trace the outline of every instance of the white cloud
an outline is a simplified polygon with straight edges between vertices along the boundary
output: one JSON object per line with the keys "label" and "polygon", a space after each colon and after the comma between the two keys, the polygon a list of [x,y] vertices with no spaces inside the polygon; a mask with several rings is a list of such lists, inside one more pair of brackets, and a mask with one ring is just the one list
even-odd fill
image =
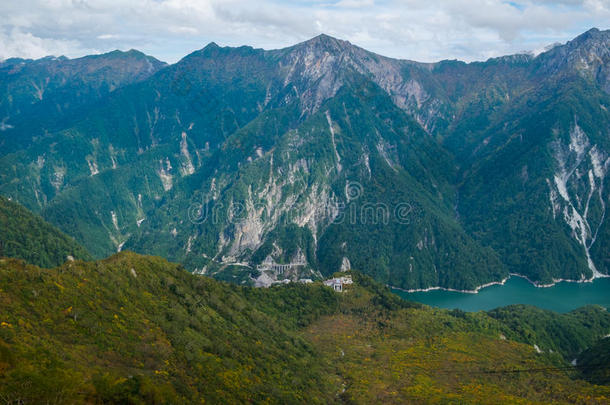
{"label": "white cloud", "polygon": [[610,0],[470,0],[466,2],[451,0],[327,0],[310,1],[249,0],[21,0],[0,2],[0,57],[18,56],[37,57],[48,54],[78,56],[88,52],[135,48],[171,62],[211,41],[229,45],[247,44],[258,47],[277,48],[293,44],[324,32],[385,55],[423,61],[432,61],[448,58],[474,60],[543,47],[548,44],[569,39],[593,26],[605,29],[610,21]]}
{"label": "white cloud", "polygon": [[118,35],[110,34],[102,34],[97,36],[98,39],[105,39],[103,40],[111,39],[115,39],[120,37]]}
{"label": "white cloud", "polygon": [[95,50],[83,48],[78,41],[63,40],[59,40],[37,37],[28,32],[23,32],[17,28],[13,28],[9,33],[0,31],[0,59],[17,56],[18,57],[35,59],[50,55],[55,55],[57,56],[71,54],[84,54],[97,52]]}

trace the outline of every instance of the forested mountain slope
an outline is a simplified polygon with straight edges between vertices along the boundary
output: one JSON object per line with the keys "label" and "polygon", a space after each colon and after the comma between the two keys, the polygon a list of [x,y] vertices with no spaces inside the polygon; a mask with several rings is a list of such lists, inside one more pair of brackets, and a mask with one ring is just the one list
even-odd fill
{"label": "forested mountain slope", "polygon": [[[606,403],[610,395],[610,388],[583,382],[566,360],[593,344],[610,330],[610,315],[596,306],[563,315],[526,308],[507,309],[495,314],[439,310],[403,301],[369,278],[353,271],[354,285],[341,294],[318,283],[281,286],[264,289],[241,287],[194,275],[162,259],[124,252],[98,262],[72,261],[53,269],[42,269],[14,259],[0,259],[0,395],[3,401],[29,403],[80,403],[103,402],[141,403],[228,402],[310,403],[393,403],[443,401],[474,403]],[[546,321],[571,330],[574,345],[566,346],[558,335],[545,335]]]}
{"label": "forested mountain slope", "polygon": [[91,259],[89,253],[72,238],[18,204],[0,196],[0,257],[11,257],[23,259],[30,263],[43,267],[54,267],[62,264],[69,259],[79,259],[84,260]]}
{"label": "forested mountain slope", "polygon": [[[539,55],[515,55],[466,64],[455,60],[428,64],[387,58],[326,35],[281,50],[221,47],[213,43],[173,64],[119,84],[53,127],[36,120],[26,132],[44,134],[30,139],[15,121],[6,121],[18,142],[0,154],[0,193],[32,209],[76,239],[99,258],[124,248],[162,256],[183,263],[187,268],[240,283],[251,283],[257,266],[268,256],[280,264],[305,256],[307,271],[326,275],[351,266],[362,269],[379,281],[402,288],[447,287],[467,290],[518,272],[543,285],[562,279],[582,280],[609,274],[608,174],[610,159],[608,75],[610,32],[593,30]],[[95,88],[100,81],[95,74],[78,87]],[[138,72],[141,62],[123,61]]]}

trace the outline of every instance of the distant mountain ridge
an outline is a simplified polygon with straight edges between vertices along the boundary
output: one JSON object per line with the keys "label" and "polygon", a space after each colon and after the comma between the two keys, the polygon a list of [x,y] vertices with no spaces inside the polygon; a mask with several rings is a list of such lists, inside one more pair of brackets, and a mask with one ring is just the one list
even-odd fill
{"label": "distant mountain ridge", "polygon": [[[427,64],[387,58],[326,35],[280,50],[221,47],[213,43],[169,66],[153,63],[142,54],[105,56],[108,61],[118,57],[127,75],[111,90],[109,72],[104,69],[65,91],[71,101],[67,112],[43,103],[34,103],[46,119],[32,119],[29,112],[13,117],[8,102],[0,138],[0,193],[19,201],[71,235],[99,257],[124,248],[161,255],[218,278],[248,283],[258,276],[254,268],[268,256],[287,264],[297,252],[305,254],[309,270],[330,274],[346,265],[363,270],[384,283],[403,288],[448,287],[468,290],[517,272],[545,285],[557,279],[584,280],[610,273],[610,228],[608,224],[610,149],[610,98],[608,86],[610,31],[592,30],[536,56],[521,54],[468,63],[448,61]],[[0,64],[0,90],[11,83]],[[24,74],[25,94],[38,94]],[[95,98],[76,96],[83,87]]]}
{"label": "distant mountain ridge", "polygon": [[[83,114],[83,107],[113,91],[117,88],[146,79],[168,64],[135,50],[124,52],[116,50],[105,54],[93,55],[72,59],[63,56],[57,57],[47,57],[35,60],[15,58],[0,62],[0,128],[0,132],[8,131],[9,136],[0,138],[0,145],[4,148],[14,148],[27,145],[31,137],[39,134],[26,133],[42,126],[61,127],[53,124],[71,114]],[[11,141],[19,142],[18,146],[12,146]],[[33,117],[36,117],[35,123],[31,123]],[[10,131],[16,127],[18,131]]]}

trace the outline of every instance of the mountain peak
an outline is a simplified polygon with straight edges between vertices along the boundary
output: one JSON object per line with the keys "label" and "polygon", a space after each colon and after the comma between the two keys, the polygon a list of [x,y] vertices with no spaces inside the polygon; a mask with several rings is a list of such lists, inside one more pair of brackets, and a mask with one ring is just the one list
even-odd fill
{"label": "mountain peak", "polygon": [[221,47],[215,42],[213,41],[209,43],[201,50],[212,49],[216,49]]}
{"label": "mountain peak", "polygon": [[593,43],[604,42],[610,41],[610,30],[606,30],[602,31],[597,28],[592,28],[587,31],[581,34],[572,40],[565,45],[579,46]]}
{"label": "mountain peak", "polygon": [[606,91],[610,91],[610,30],[606,30],[602,31],[596,28],[592,28],[564,44],[554,47],[548,51],[541,54],[538,59],[545,71],[552,72],[561,72],[565,71],[576,72],[581,75],[593,79],[599,83]]}
{"label": "mountain peak", "polygon": [[324,33],[322,33],[310,39],[309,41],[315,41],[324,43],[328,43],[333,42],[333,43],[340,42],[346,42],[348,41],[343,41],[331,36]]}
{"label": "mountain peak", "polygon": [[332,53],[340,53],[348,47],[353,46],[350,42],[343,40],[338,39],[323,33],[322,33],[306,41],[300,43],[290,48],[303,49],[307,49],[317,51],[327,52]]}

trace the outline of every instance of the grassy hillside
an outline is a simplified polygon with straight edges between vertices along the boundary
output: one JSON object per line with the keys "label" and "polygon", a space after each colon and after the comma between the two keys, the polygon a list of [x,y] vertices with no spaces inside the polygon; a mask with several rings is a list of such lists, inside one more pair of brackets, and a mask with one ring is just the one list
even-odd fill
{"label": "grassy hillside", "polygon": [[[610,315],[594,307],[577,318],[544,312],[559,323],[569,319],[578,347],[551,354],[540,339],[541,354],[532,345],[542,337],[534,327],[529,335],[487,314],[433,309],[404,301],[367,277],[354,273],[355,286],[341,295],[319,284],[256,289],[227,284],[191,274],[163,259],[124,252],[99,262],[69,262],[55,269],[42,269],[14,259],[0,259],[0,398],[7,403],[228,403],[245,402],[268,403],[363,403],[367,402],[520,403],[608,403],[610,388],[575,379],[579,374],[566,368],[568,351],[585,349],[610,330]],[[549,344],[560,349],[564,346],[550,340]],[[530,316],[521,312],[514,316]]]}
{"label": "grassy hillside", "polygon": [[72,239],[39,217],[18,204],[0,196],[0,245],[0,256],[21,258],[31,263],[44,267],[53,267],[61,264],[67,260],[67,256],[71,256],[77,259],[89,259],[90,257],[87,251]]}

